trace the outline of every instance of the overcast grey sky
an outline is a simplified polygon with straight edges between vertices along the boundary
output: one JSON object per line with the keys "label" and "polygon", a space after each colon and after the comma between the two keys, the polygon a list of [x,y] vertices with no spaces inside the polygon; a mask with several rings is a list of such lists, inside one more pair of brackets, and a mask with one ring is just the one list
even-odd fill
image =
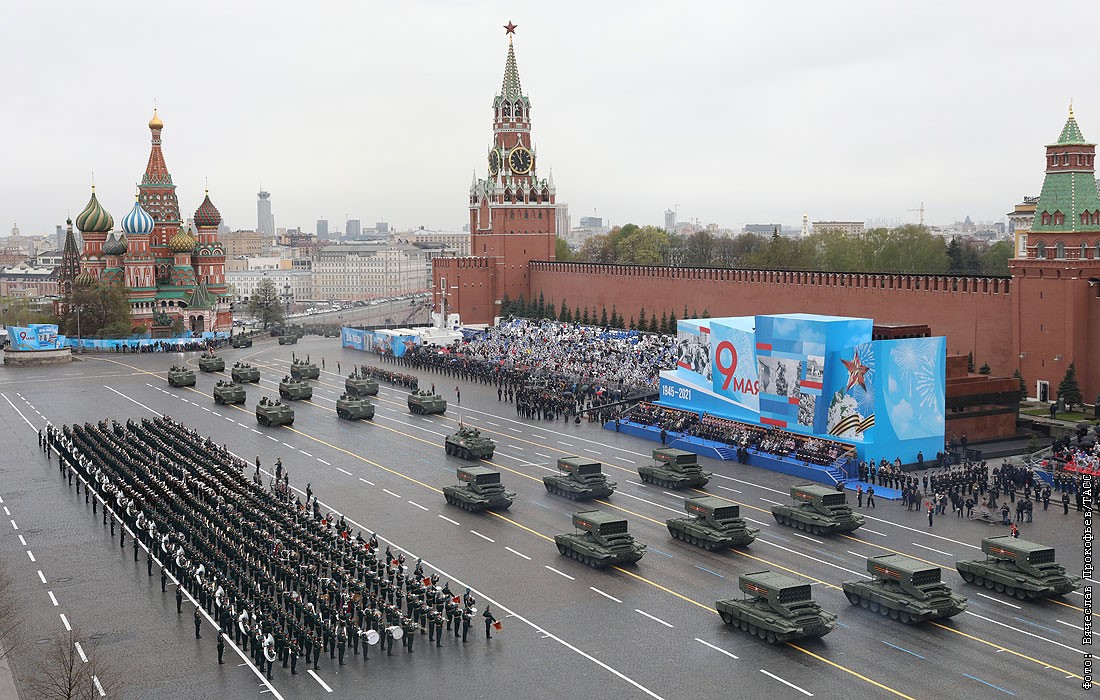
{"label": "overcast grey sky", "polygon": [[277,225],[311,230],[322,216],[341,229],[345,218],[456,230],[468,220],[467,191],[473,170],[485,176],[491,100],[500,88],[507,43],[501,24],[517,23],[515,46],[524,91],[530,96],[540,174],[553,170],[560,201],[569,202],[573,221],[594,211],[613,222],[662,223],[662,211],[678,203],[681,218],[733,227],[746,223],[798,224],[804,211],[813,219],[917,219],[909,210],[924,202],[932,224],[963,218],[1000,219],[1024,194],[1038,194],[1042,181],[1043,145],[1058,138],[1071,97],[1085,136],[1100,140],[1100,100],[1095,85],[1094,38],[1100,26],[1100,2],[738,2],[558,1],[550,2],[191,0],[184,2],[58,2],[4,2],[0,8],[0,64],[4,65],[0,186],[0,236],[17,221],[25,234],[47,232],[86,204],[92,170],[101,200],[118,221],[128,210],[149,153],[148,123],[155,99],[163,119],[165,156],[187,216],[200,204],[205,179],[228,225],[253,229],[259,185],[270,191]]}

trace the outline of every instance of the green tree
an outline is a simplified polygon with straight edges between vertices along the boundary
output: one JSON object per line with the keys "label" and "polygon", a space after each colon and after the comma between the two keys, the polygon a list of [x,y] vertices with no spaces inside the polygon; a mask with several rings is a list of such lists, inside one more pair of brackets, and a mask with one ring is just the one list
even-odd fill
{"label": "green tree", "polygon": [[605,306],[602,309],[600,321],[600,326],[605,328],[609,326],[609,319],[607,310]]}
{"label": "green tree", "polygon": [[59,319],[53,316],[46,305],[36,303],[36,300],[22,297],[0,297],[0,307],[4,310],[2,314],[2,322],[7,325],[20,326],[26,326],[33,323],[58,323]]}
{"label": "green tree", "polygon": [[700,317],[706,319],[711,318],[710,312],[709,312],[708,308],[705,307]]}
{"label": "green tree", "polygon": [[968,373],[975,373],[975,364],[973,355],[972,351],[968,353],[968,362],[967,369]]}
{"label": "green tree", "polygon": [[638,318],[637,325],[638,329],[643,331],[648,330],[649,326],[645,308],[643,307],[640,311]]}
{"label": "green tree", "polygon": [[1027,390],[1025,381],[1019,369],[1013,371],[1013,377],[1017,379],[1019,383],[1019,400],[1023,401],[1027,399]]}
{"label": "green tree", "polygon": [[678,322],[675,312],[670,312],[668,326],[666,333],[670,335],[676,335]]}
{"label": "green tree", "polygon": [[988,363],[985,363],[979,368],[978,373],[983,375],[987,375],[987,376],[992,374],[991,368]]}
{"label": "green tree", "polygon": [[590,319],[588,306],[586,305],[583,309],[581,317],[581,321],[583,325],[590,325]]}
{"label": "green tree", "polygon": [[79,334],[83,337],[103,337],[126,338],[132,334],[132,323],[131,308],[124,288],[120,285],[96,283],[88,286],[74,286],[72,295],[66,314],[59,320],[59,324],[66,334],[74,337],[78,336],[78,308],[79,310]]}
{"label": "green tree", "polygon": [[633,315],[632,315],[630,319],[628,328],[631,330],[637,330],[638,326],[637,322]]}
{"label": "green tree", "polygon": [[565,299],[563,298],[560,309],[559,314],[559,320],[564,323],[570,323],[572,317],[571,315]]}
{"label": "green tree", "polygon": [[574,256],[567,242],[562,237],[556,237],[555,246],[555,260],[564,262],[568,262],[574,259]]}
{"label": "green tree", "polygon": [[663,333],[667,333],[668,325],[668,313],[663,311],[659,325],[655,332]]}
{"label": "green tree", "polygon": [[616,304],[613,304],[613,306],[610,318],[610,324],[612,328],[622,328],[623,319],[617,314]]}
{"label": "green tree", "polygon": [[538,300],[534,308],[532,316],[537,319],[542,319],[546,317],[546,305],[544,295],[540,289]]}
{"label": "green tree", "polygon": [[1075,363],[1071,362],[1058,388],[1058,397],[1063,401],[1068,411],[1073,411],[1075,407],[1083,405],[1083,396],[1076,376]]}
{"label": "green tree", "polygon": [[262,326],[265,330],[271,325],[282,323],[285,317],[285,310],[273,280],[265,277],[257,286],[249,301],[249,311],[261,321]]}
{"label": "green tree", "polygon": [[658,320],[655,313],[650,316],[648,331],[655,334],[660,332],[660,328]]}
{"label": "green tree", "polygon": [[1014,257],[1013,243],[1010,241],[999,241],[989,246],[981,255],[981,271],[988,274],[992,274],[1005,275],[1009,274],[1008,261]]}
{"label": "green tree", "polygon": [[554,321],[558,320],[558,314],[557,316],[556,305],[552,299],[550,302],[546,304],[546,318],[549,320]]}

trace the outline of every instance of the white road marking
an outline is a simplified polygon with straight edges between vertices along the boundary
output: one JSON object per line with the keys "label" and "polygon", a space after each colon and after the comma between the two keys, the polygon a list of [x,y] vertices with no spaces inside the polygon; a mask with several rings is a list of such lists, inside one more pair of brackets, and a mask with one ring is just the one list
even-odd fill
{"label": "white road marking", "polygon": [[846,568],[832,563],[783,546],[765,539],[758,538],[756,541],[765,543],[793,554],[802,556],[813,561],[830,566],[849,573],[867,578],[872,578],[867,574]]}
{"label": "white road marking", "polygon": [[795,532],[794,531],[793,535],[797,537],[819,544],[823,544],[823,541]]}
{"label": "white road marking", "polygon": [[635,609],[635,613],[636,612],[653,620],[669,628],[673,628],[673,625],[640,609]]}
{"label": "white road marking", "polygon": [[736,493],[742,493],[742,491],[728,487],[720,485],[716,485],[717,488],[729,491]]}
{"label": "white road marking", "polygon": [[21,535],[18,536],[18,537],[22,545],[23,546],[27,546],[27,544],[23,536]]}
{"label": "white road marking", "polygon": [[338,467],[336,469],[341,472],[347,475],[351,476],[353,474],[352,473],[342,468]]}
{"label": "white road marking", "polygon": [[492,543],[495,543],[495,540],[474,530],[469,531],[479,537]]}
{"label": "white road marking", "polygon": [[67,632],[68,631],[72,631],[72,628],[65,614],[60,612],[59,616]]}
{"label": "white road marking", "polygon": [[809,697],[813,697],[813,693],[810,692],[778,676],[763,669],[759,669],[760,672],[782,683],[795,690],[796,690]]}
{"label": "white road marking", "polygon": [[886,537],[888,536],[884,533],[879,532],[866,527],[859,528],[861,532],[869,532],[879,536]]}
{"label": "white road marking", "polygon": [[308,457],[313,457],[314,455],[303,450],[299,450],[299,452],[300,452]]}
{"label": "white road marking", "polygon": [[122,397],[160,417],[162,417],[161,413],[122,393],[109,386],[104,385],[105,388]]}
{"label": "white road marking", "polygon": [[106,693],[99,680],[97,676],[93,675],[93,681],[96,688],[99,693],[100,697],[106,697]]}
{"label": "white road marking", "polygon": [[956,556],[949,553],[936,549],[919,544],[914,542],[912,545],[930,551],[941,554],[950,557]]}
{"label": "white road marking", "polygon": [[730,652],[703,640],[699,638],[695,638],[695,642],[696,641],[721,653],[726,655],[731,658],[736,659],[740,658]]}
{"label": "white road marking", "polygon": [[27,553],[31,562],[36,562],[36,560],[31,550],[27,550]]}
{"label": "white road marking", "polygon": [[213,414],[214,415],[218,417],[222,417],[222,414],[218,413],[215,411],[211,411]]}
{"label": "white road marking", "polygon": [[683,513],[683,509],[676,509],[639,497],[620,491],[616,491],[617,495],[625,496],[648,504],[657,507],[679,514]]}
{"label": "white road marking", "polygon": [[277,438],[273,436],[266,436],[267,438],[272,440],[274,441],[278,441],[278,438]]}
{"label": "white road marking", "polygon": [[292,445],[288,443],[284,442],[281,444],[283,444],[289,448],[294,449],[293,445]]}
{"label": "white road marking", "polygon": [[87,663],[88,659],[79,641],[74,642],[74,646],[82,660],[83,663]]}
{"label": "white road marking", "polygon": [[262,434],[260,431],[254,428],[253,428],[250,430],[254,433],[258,434]]}
{"label": "white road marking", "polygon": [[327,692],[332,693],[333,689],[323,680],[320,677],[313,669],[307,669],[307,673],[313,677]]}
{"label": "white road marking", "polygon": [[3,397],[28,425],[33,430],[37,430],[34,425],[11,401],[6,395],[0,394]]}
{"label": "white road marking", "polygon": [[526,451],[522,448],[514,445],[509,445],[507,446],[509,449],[513,449],[521,451]]}
{"label": "white road marking", "polygon": [[549,438],[548,437],[543,435],[532,433],[532,437],[538,439],[540,439],[544,440]]}
{"label": "white road marking", "polygon": [[675,498],[681,498],[683,494],[678,494],[666,491],[661,491],[666,495],[671,496]]}
{"label": "white road marking", "polygon": [[47,581],[42,570],[38,570],[37,573],[42,583],[46,585]]}
{"label": "white road marking", "polygon": [[523,432],[522,431],[513,427],[509,427],[508,430],[519,433]]}
{"label": "white road marking", "polygon": [[55,607],[59,606],[59,602],[57,601],[56,597],[52,591],[48,591],[48,594],[51,600],[51,601]]}
{"label": "white road marking", "polygon": [[384,488],[383,491],[388,494],[397,498],[401,498],[401,496],[400,495],[388,490]]}
{"label": "white road marking", "polygon": [[764,521],[760,521],[746,516],[741,516],[746,520],[758,524],[762,526],[770,527],[772,524]]}
{"label": "white road marking", "polygon": [[1084,655],[1091,654],[1088,651],[1077,649],[1073,647],[1047,638],[1010,625],[1005,624],[970,611],[965,611],[965,613],[991,623],[1017,632],[1034,638],[1042,640],[1064,649]]}
{"label": "white road marking", "polygon": [[637,463],[636,461],[632,460],[622,457],[617,457],[616,459],[636,465]]}
{"label": "white road marking", "polygon": [[423,506],[413,501],[409,500],[407,502],[416,507],[424,511],[428,511],[430,509],[428,508]]}
{"label": "white road marking", "polygon": [[331,463],[323,459],[319,458],[317,458],[318,461],[329,466],[331,466]]}
{"label": "white road marking", "polygon": [[372,482],[362,477],[359,477],[359,480],[372,486],[376,485]]}
{"label": "white road marking", "polygon": [[4,508],[5,515],[10,517],[11,513],[8,507],[6,506],[4,506],[3,510]]}
{"label": "white road marking", "polygon": [[510,547],[506,546],[505,549],[510,552],[525,559],[530,561],[532,558],[518,551],[513,549]]}
{"label": "white road marking", "polygon": [[501,427],[499,423],[494,423],[496,422],[486,420],[485,422],[489,425],[491,425],[497,427]]}
{"label": "white road marking", "polygon": [[[200,406],[201,409],[208,412],[212,412],[209,408],[202,406]],[[197,405],[199,404],[194,404]]]}
{"label": "white road marking", "polygon": [[601,452],[592,450],[587,448],[583,448],[584,451],[593,454],[597,455],[601,455]]}
{"label": "white road marking", "polygon": [[601,590],[594,587],[590,586],[590,590],[591,590],[613,601],[618,603],[622,603],[623,601]]}
{"label": "white road marking", "polygon": [[995,597],[979,592],[977,592],[977,595],[1018,610],[1022,607],[1005,601]]}
{"label": "white road marking", "polygon": [[1063,621],[1061,620],[1056,620],[1056,622],[1075,629],[1083,631],[1083,628]]}
{"label": "white road marking", "polygon": [[537,453],[537,451],[535,454],[540,457],[542,457],[547,459],[551,459],[553,458],[549,455],[546,455],[541,453]]}
{"label": "white road marking", "polygon": [[565,442],[561,441],[558,441],[557,440],[558,444],[564,445],[566,446],[571,447],[574,446],[570,443]]}
{"label": "white road marking", "polygon": [[567,574],[548,565],[544,565],[544,569],[545,568],[566,578],[570,580],[575,580],[575,577]]}
{"label": "white road marking", "polygon": [[461,524],[460,523],[450,518],[440,514],[438,517],[457,526]]}
{"label": "white road marking", "polygon": [[760,500],[762,500],[768,503],[770,503],[774,505],[783,505],[782,503],[772,500],[766,498],[760,497]]}

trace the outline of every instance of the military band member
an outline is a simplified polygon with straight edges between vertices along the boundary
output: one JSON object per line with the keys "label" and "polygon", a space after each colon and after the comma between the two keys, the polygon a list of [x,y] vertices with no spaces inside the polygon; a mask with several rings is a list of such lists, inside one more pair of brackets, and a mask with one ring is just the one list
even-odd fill
{"label": "military band member", "polygon": [[484,619],[485,625],[486,638],[491,640],[492,636],[491,632],[492,630],[492,625],[497,621],[491,612],[488,604],[482,614]]}
{"label": "military band member", "polygon": [[223,658],[223,654],[225,646],[224,639],[224,634],[219,628],[217,638],[217,645],[218,661],[219,665],[224,664]]}

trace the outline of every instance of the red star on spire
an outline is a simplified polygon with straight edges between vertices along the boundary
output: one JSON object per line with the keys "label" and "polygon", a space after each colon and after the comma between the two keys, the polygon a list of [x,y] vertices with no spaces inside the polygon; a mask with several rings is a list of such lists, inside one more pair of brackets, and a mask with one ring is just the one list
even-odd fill
{"label": "red star on spire", "polygon": [[840,360],[849,373],[849,379],[845,391],[849,391],[857,384],[866,391],[865,376],[870,368],[862,363],[859,356],[858,351],[856,351],[852,360]]}
{"label": "red star on spire", "polygon": [[502,25],[506,30],[506,34],[509,35],[514,34],[515,30],[518,25],[514,25],[510,20],[507,25]]}

